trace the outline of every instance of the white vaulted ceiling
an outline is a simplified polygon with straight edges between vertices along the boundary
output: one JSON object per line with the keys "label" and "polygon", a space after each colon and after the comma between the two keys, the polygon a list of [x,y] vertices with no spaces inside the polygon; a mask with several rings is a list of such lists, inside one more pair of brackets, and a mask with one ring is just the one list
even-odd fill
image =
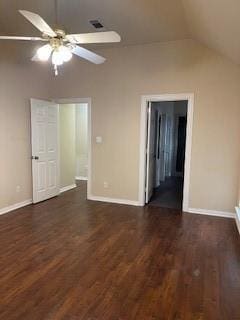
{"label": "white vaulted ceiling", "polygon": [[240,0],[182,0],[185,12],[185,16],[189,26],[191,37],[197,40],[211,48],[218,51],[237,63],[240,63],[240,20],[239,16],[240,12]]}
{"label": "white vaulted ceiling", "polygon": [[[95,32],[94,28],[90,25],[89,20],[98,19],[106,28],[106,30],[116,30],[122,37],[122,42],[114,45],[132,45],[177,40],[189,38],[195,39],[227,56],[236,62],[240,64],[240,21],[239,17],[240,7],[240,1],[234,0],[134,0],[58,0],[58,18],[60,27],[63,27],[68,33]],[[39,35],[38,31],[18,13],[19,8],[35,12],[39,14],[53,27],[55,23],[55,19],[54,0],[11,0],[11,6],[9,0],[0,0],[0,35]],[[1,46],[5,44],[1,42]]]}
{"label": "white vaulted ceiling", "polygon": [[[139,0],[137,1],[129,0],[58,0],[58,18],[60,26],[64,27],[69,33],[92,32],[96,30],[90,25],[89,20],[99,19],[105,27],[109,30],[113,29],[122,35],[122,45],[130,45],[180,39],[188,37],[187,25],[183,17],[183,9],[178,0],[164,1],[166,0]],[[8,0],[0,0],[0,29],[1,33],[6,32],[13,34],[38,34],[34,27],[29,24],[18,12],[19,8],[35,12],[39,14],[51,25],[55,24],[54,0],[11,0],[11,7]]]}

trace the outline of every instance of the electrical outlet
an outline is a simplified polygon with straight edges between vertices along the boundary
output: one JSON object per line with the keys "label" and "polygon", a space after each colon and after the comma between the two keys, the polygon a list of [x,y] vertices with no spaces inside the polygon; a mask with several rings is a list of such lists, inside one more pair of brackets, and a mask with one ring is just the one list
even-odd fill
{"label": "electrical outlet", "polygon": [[16,186],[16,191],[18,194],[21,190],[21,187],[19,186],[20,185]]}
{"label": "electrical outlet", "polygon": [[103,184],[105,189],[107,189],[109,186],[108,182],[104,182]]}
{"label": "electrical outlet", "polygon": [[103,141],[102,137],[101,136],[97,136],[96,138],[96,142],[97,144],[101,144]]}

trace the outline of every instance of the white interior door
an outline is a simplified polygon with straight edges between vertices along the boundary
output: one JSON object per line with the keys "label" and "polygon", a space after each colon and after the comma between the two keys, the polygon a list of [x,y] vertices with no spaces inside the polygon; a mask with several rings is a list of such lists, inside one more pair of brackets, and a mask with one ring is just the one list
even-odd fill
{"label": "white interior door", "polygon": [[31,127],[32,149],[32,168],[33,190],[33,204],[53,197],[59,194],[59,164],[58,141],[58,126],[59,106],[53,102],[31,99]]}
{"label": "white interior door", "polygon": [[147,204],[150,200],[153,194],[154,187],[155,163],[155,145],[154,141],[155,137],[155,114],[152,109],[151,102],[149,102],[148,109],[147,131],[147,145],[146,168],[147,166],[146,175],[146,202]]}

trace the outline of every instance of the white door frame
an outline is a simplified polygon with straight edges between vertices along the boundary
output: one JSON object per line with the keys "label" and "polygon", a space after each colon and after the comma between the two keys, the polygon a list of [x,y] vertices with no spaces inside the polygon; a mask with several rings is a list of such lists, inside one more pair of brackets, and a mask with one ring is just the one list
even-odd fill
{"label": "white door frame", "polygon": [[193,115],[194,103],[194,94],[190,93],[184,94],[170,94],[148,95],[142,96],[141,101],[141,107],[140,130],[140,152],[139,175],[139,202],[141,206],[145,206],[145,194],[146,172],[146,149],[147,127],[147,102],[179,101],[186,100],[188,101],[187,112],[187,129],[186,140],[185,163],[184,183],[183,194],[183,205],[182,210],[186,212],[189,210],[189,198],[190,176],[191,157],[192,141]]}
{"label": "white door frame", "polygon": [[[154,156],[156,149],[154,148],[155,132],[155,115],[153,114],[153,110],[151,104],[151,102],[149,102],[147,108],[148,117],[147,124],[147,146],[146,150],[148,157],[147,155],[146,164],[146,201],[144,202],[148,203],[150,200],[153,194],[155,183],[153,174],[155,167],[156,160]],[[152,160],[153,161],[152,166],[150,162],[150,161]],[[151,123],[154,122],[154,125]],[[153,137],[153,142],[152,140]],[[151,179],[151,184],[150,182]]]}
{"label": "white door frame", "polygon": [[87,192],[87,199],[90,199],[91,195],[92,175],[92,164],[91,149],[92,145],[91,132],[91,98],[65,98],[61,99],[54,99],[53,101],[59,104],[73,104],[84,103],[88,104],[88,173]]}

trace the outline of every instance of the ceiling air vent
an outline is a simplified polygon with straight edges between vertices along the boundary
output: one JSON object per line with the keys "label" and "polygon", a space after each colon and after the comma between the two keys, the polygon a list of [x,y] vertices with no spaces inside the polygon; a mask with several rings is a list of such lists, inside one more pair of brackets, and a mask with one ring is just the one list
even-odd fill
{"label": "ceiling air vent", "polygon": [[89,21],[92,26],[96,29],[101,29],[105,27],[97,20],[91,20]]}

